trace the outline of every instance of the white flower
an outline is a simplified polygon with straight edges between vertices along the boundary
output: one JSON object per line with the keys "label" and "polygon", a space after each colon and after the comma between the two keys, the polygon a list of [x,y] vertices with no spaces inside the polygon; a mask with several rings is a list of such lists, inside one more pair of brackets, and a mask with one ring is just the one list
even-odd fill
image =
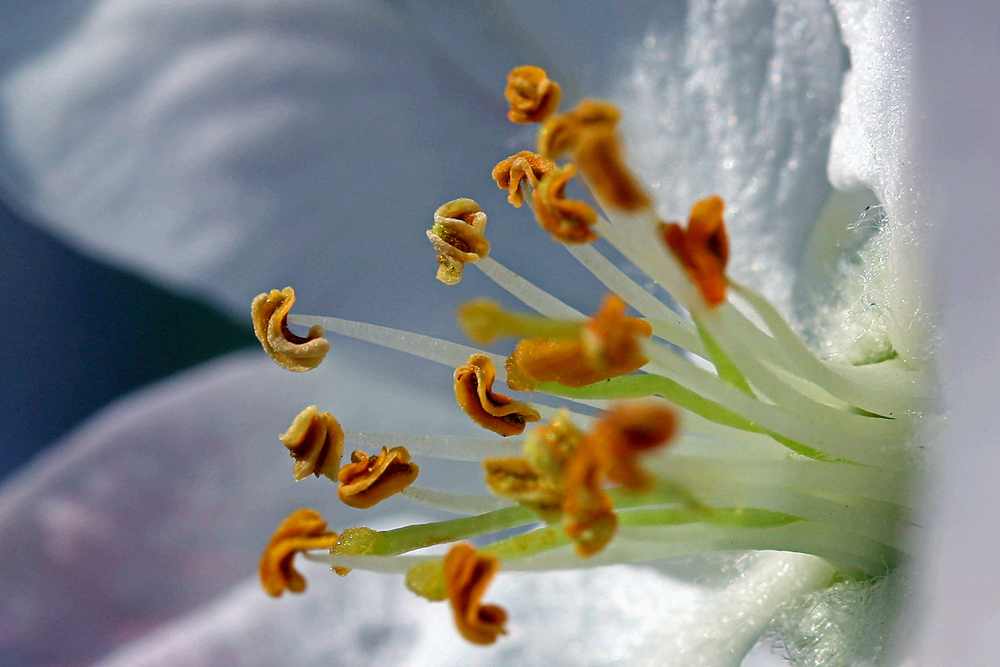
{"label": "white flower", "polygon": [[[345,314],[421,330],[434,329],[440,325],[419,316],[424,309],[408,290],[400,291],[395,285],[410,280],[409,261],[368,266],[369,258],[383,255],[385,245],[374,246],[368,229],[386,219],[398,221],[397,235],[406,227],[407,203],[423,216],[441,201],[431,196],[432,205],[413,206],[430,192],[437,192],[439,173],[426,169],[427,160],[445,162],[465,153],[483,154],[495,150],[484,137],[489,136],[468,120],[488,117],[475,109],[444,109],[456,118],[443,124],[451,130],[446,143],[424,134],[399,133],[398,142],[410,135],[431,143],[415,145],[413,162],[406,162],[407,152],[395,144],[369,162],[344,161],[340,150],[332,160],[322,138],[362,140],[356,132],[324,132],[324,123],[350,122],[359,107],[370,112],[365,121],[377,123],[369,114],[384,112],[392,104],[420,104],[420,86],[405,87],[410,80],[426,83],[407,69],[378,92],[389,96],[372,105],[370,97],[356,95],[357,87],[372,83],[362,67],[351,69],[356,78],[340,76],[321,78],[343,60],[322,46],[328,32],[345,37],[345,43],[356,42],[350,54],[373,53],[379,44],[389,51],[369,62],[372,72],[385,72],[385,60],[410,65],[412,53],[420,53],[425,68],[439,61],[439,54],[427,54],[395,13],[319,8],[305,2],[284,10],[292,14],[299,10],[307,15],[297,24],[309,29],[287,31],[279,16],[265,16],[265,30],[249,30],[241,37],[223,40],[208,39],[203,47],[195,36],[189,40],[208,51],[217,68],[201,68],[202,59],[187,58],[165,59],[173,66],[152,79],[155,84],[141,87],[131,103],[110,105],[120,116],[93,113],[105,106],[105,82],[128,80],[129,71],[120,69],[121,62],[136,68],[131,75],[141,79],[149,74],[139,58],[122,58],[120,53],[81,64],[80,53],[95,54],[85,47],[96,42],[108,49],[108,32],[122,39],[117,46],[132,55],[128,42],[139,36],[143,54],[156,52],[143,37],[169,32],[170,18],[107,2],[92,19],[89,32],[83,31],[36,69],[9,80],[4,92],[26,170],[37,188],[30,205],[94,249],[113,254],[174,285],[199,285],[243,308],[248,296],[263,285],[303,284],[301,277],[345,276],[341,267],[359,265],[351,246],[365,248],[360,266],[375,292],[357,299],[354,306],[323,309],[322,302],[333,303],[333,295],[344,292],[344,283],[326,283],[330,298],[321,292],[309,310]],[[313,615],[308,596],[291,607],[275,608],[254,591],[241,588],[192,612],[194,605],[219,592],[235,575],[205,571],[205,564],[237,565],[262,542],[260,535],[242,535],[247,525],[266,532],[275,522],[262,516],[207,541],[184,507],[189,501],[204,515],[206,505],[227,516],[266,514],[273,517],[303,503],[305,490],[282,483],[284,474],[260,475],[251,469],[270,469],[271,464],[242,457],[239,445],[260,442],[253,456],[283,458],[271,438],[258,435],[282,429],[288,419],[271,416],[274,412],[291,413],[322,398],[341,405],[336,410],[342,421],[354,420],[351,427],[365,427],[366,403],[330,385],[338,369],[354,383],[373,372],[370,368],[357,369],[360,362],[347,358],[329,359],[318,373],[330,373],[326,376],[289,379],[256,362],[224,362],[235,366],[200,370],[188,380],[160,390],[160,395],[132,400],[128,414],[121,413],[112,430],[98,425],[76,437],[75,454],[42,462],[33,485],[9,488],[2,501],[5,516],[17,517],[14,535],[36,535],[40,525],[47,538],[23,538],[22,543],[67,579],[64,586],[18,589],[7,597],[21,602],[7,607],[21,611],[27,638],[35,627],[50,627],[63,620],[79,625],[79,608],[65,591],[82,582],[89,596],[99,589],[108,607],[122,614],[138,601],[142,605],[131,617],[139,620],[139,628],[125,631],[134,640],[150,626],[176,614],[188,613],[187,617],[161,630],[151,630],[111,658],[135,665],[140,659],[172,663],[201,660],[211,663],[224,662],[227,648],[247,642],[248,627],[261,644],[272,642],[278,651],[299,650],[289,662],[316,660],[332,647],[314,637],[352,643],[336,647],[339,656],[353,655],[363,662],[392,659],[376,654],[371,638],[389,632],[389,639],[377,649],[396,653],[415,664],[440,661],[436,651],[447,632],[426,626],[422,635],[398,630],[426,612],[394,598],[375,581],[356,573],[344,581],[328,581],[331,596],[357,590],[384,600],[385,615],[401,624],[395,625],[359,615],[361,611],[348,603],[336,609],[336,618],[354,625],[337,631],[337,622],[319,626],[291,646],[281,644],[300,623],[286,621],[289,633],[272,630],[286,613]],[[863,76],[862,64],[881,72],[872,63],[892,45],[905,51],[909,42],[899,11],[873,10],[872,14],[846,3],[839,8],[841,29],[854,59],[853,81],[844,102],[857,104],[852,115],[850,105],[842,108],[837,162],[832,175],[836,185],[848,185],[851,178],[874,189],[887,209],[891,229],[883,233],[883,251],[868,254],[880,261],[897,262],[912,255],[909,241],[899,239],[920,218],[916,203],[907,199],[914,174],[885,169],[887,152],[905,149],[907,127],[892,124],[897,119],[875,107],[874,100],[892,99],[888,111],[909,114],[910,92],[886,89],[886,81]],[[673,655],[711,657],[688,645],[670,645],[671,637],[684,638],[683,627],[667,637],[655,619],[673,615],[673,609],[657,591],[678,588],[652,572],[643,577],[644,595],[615,604],[622,588],[601,588],[600,580],[567,575],[573,586],[596,586],[597,606],[608,604],[612,610],[601,609],[602,618],[620,616],[599,627],[643,628],[645,647],[622,644],[596,630],[581,643],[577,657],[560,646],[532,642],[534,638],[553,634],[551,609],[540,609],[536,625],[523,627],[516,648],[526,662],[549,661],[556,654],[577,665],[589,660],[598,664],[627,654],[637,661],[667,650]],[[917,330],[912,298],[918,289],[900,282],[921,272],[894,264],[885,266],[882,274],[869,267],[859,270],[868,280],[863,298],[874,294],[885,299],[881,305],[894,309],[892,318],[873,318],[886,326],[885,335],[905,358],[920,358],[927,341],[906,334]],[[161,508],[176,507],[180,521],[156,523],[156,533],[143,533],[139,551],[119,550],[134,543],[117,544],[109,554],[109,536],[150,522],[124,512],[121,491],[143,475],[162,484],[169,477],[172,484],[162,486],[165,493],[178,494],[178,486],[191,481],[180,501],[160,503]],[[200,122],[194,132],[191,124],[171,120],[190,112],[192,118],[213,119],[215,108],[194,93],[212,90],[218,80],[246,74],[262,77],[255,83],[276,86],[277,93],[264,104],[242,109],[235,124],[231,107],[225,107],[226,123]],[[304,79],[319,71],[320,82],[335,81],[342,86],[332,98],[349,110],[343,114],[310,113],[309,104],[295,108],[301,98],[283,90],[285,68],[304,73]],[[408,398],[395,379],[399,391],[389,402],[409,402],[413,406],[395,413],[407,430],[440,429],[449,417],[437,414],[443,404]],[[298,235],[294,227],[272,237],[267,220],[287,217],[315,240],[316,219],[329,216],[328,210],[351,221],[327,233],[341,245],[318,243],[285,243]],[[108,627],[122,627],[120,618],[105,626],[97,620],[92,637],[76,636],[81,645],[69,646],[64,656],[94,657],[109,649]],[[746,172],[742,193],[747,198],[748,219],[755,210],[759,226],[774,219],[794,230],[796,215],[761,214],[753,190],[768,185],[767,175],[755,181],[756,174]],[[737,21],[737,15],[694,8],[687,34],[694,37],[700,29],[725,31]],[[226,433],[210,440],[223,443],[230,434],[240,433],[246,442],[232,441],[232,446],[214,448],[204,461],[182,454],[185,441],[193,446],[213,429]],[[292,173],[287,179],[255,178],[255,173],[217,168],[220,154],[237,166],[257,165],[261,155],[278,156],[265,173]],[[359,170],[369,191],[354,185],[346,197],[338,195],[335,210],[323,206],[330,198],[321,188]],[[777,12],[774,26],[813,27],[826,10],[817,5],[814,15],[804,11],[809,21],[782,23],[778,18],[794,19],[795,13],[784,7]],[[388,164],[404,177],[392,182],[393,199],[378,198],[380,180],[375,176]],[[96,127],[81,128],[75,142],[49,141],[72,121],[96,121]],[[775,188],[777,202],[798,202],[797,192],[809,192],[808,178],[796,187],[794,176],[792,186]],[[792,294],[781,292],[789,283],[784,279],[761,285],[780,303],[792,304]],[[177,26],[188,26],[203,8],[174,5]],[[580,636],[582,622],[571,612],[559,621],[567,638]],[[482,189],[462,182],[464,170],[455,169],[448,183],[458,195]],[[489,81],[492,64],[485,57],[469,78],[472,86]],[[54,86],[55,103],[43,87],[40,95],[34,83],[62,75],[72,84]],[[157,585],[175,568],[182,569],[187,590]],[[308,120],[313,132],[282,134],[288,117]],[[127,455],[130,443],[147,442],[156,434],[163,439],[160,447],[139,446],[135,461]],[[158,165],[153,178],[129,167],[128,160],[142,155],[141,165]],[[691,64],[694,75],[712,74],[716,55],[709,50],[706,65]],[[794,67],[787,71],[765,71],[775,90],[781,91],[782,76],[800,71]],[[135,219],[147,217],[152,209],[169,224],[150,226],[133,224]],[[290,247],[295,263],[273,251],[265,257],[257,250],[264,246]],[[793,263],[779,257],[770,268],[779,275],[793,275]],[[851,311],[860,332],[872,327],[864,312]],[[44,111],[54,108],[66,114],[44,128]],[[292,210],[272,208],[276,199],[287,196],[298,205]],[[160,143],[147,143],[155,128],[167,129],[169,138]],[[682,585],[676,594],[681,600],[706,594]],[[288,390],[274,394],[257,388],[262,379]],[[669,50],[657,51],[655,38],[640,54],[670,56]],[[835,36],[833,19],[826,13],[825,24],[819,36]],[[767,100],[768,85],[749,91],[750,99]],[[184,432],[172,425],[178,414],[190,415]],[[733,156],[754,155],[745,145],[729,147]],[[691,627],[705,628],[710,619],[688,616]],[[633,571],[623,569],[614,575],[626,582],[639,576]],[[817,170],[825,166],[807,158],[797,168]],[[200,571],[193,586],[183,568],[192,566]],[[671,86],[638,86],[637,90],[671,92]],[[815,214],[819,203],[798,213],[808,222]],[[410,424],[412,414],[425,414],[426,426]],[[424,256],[419,234],[414,243],[412,256]],[[223,10],[232,4],[212,5],[226,23],[229,19]],[[748,139],[737,131],[727,136],[723,127],[721,139]],[[192,473],[178,476],[173,466],[191,466]],[[416,8],[411,13],[434,27],[434,22]],[[394,246],[403,257],[411,248],[403,241]],[[744,242],[759,238],[756,228],[746,231]],[[912,159],[903,154],[890,164],[912,164]],[[81,563],[94,564],[93,575],[81,573]],[[649,606],[647,613],[626,616],[639,605]],[[665,179],[656,193],[671,192],[671,182]],[[363,311],[364,303],[375,303],[377,316]],[[647,65],[636,67],[637,77],[655,70]],[[288,147],[291,136],[299,137],[287,154],[275,149]],[[644,135],[641,124],[633,129],[633,142]],[[768,177],[790,173],[779,164]],[[779,42],[783,31],[770,35],[761,30],[763,44],[769,35]],[[782,63],[780,56],[757,61],[773,65]],[[317,162],[307,168],[299,163],[302,155]],[[528,600],[535,592],[530,590],[510,598]],[[95,220],[110,225],[114,233],[94,226]],[[470,23],[458,28],[460,34],[473,34]],[[269,39],[271,34],[284,36],[289,31],[296,39]],[[200,550],[216,555],[208,560],[195,556]],[[154,19],[155,28],[138,23],[137,19]],[[688,179],[688,187],[699,187],[697,174]],[[580,615],[595,613],[593,606],[583,605]],[[906,64],[906,60],[895,53],[890,62]],[[891,275],[889,290],[877,281]],[[706,34],[705,45],[727,44],[726,40],[713,42]],[[456,40],[441,39],[446,52]],[[648,160],[656,161],[656,147],[650,147]],[[312,586],[321,586],[322,577],[310,577]],[[866,161],[873,148],[878,150],[878,159]],[[644,171],[647,176],[663,164],[653,164]],[[693,57],[700,53],[697,49],[679,50]],[[93,173],[105,174],[107,179],[94,182]],[[246,473],[232,470],[233,465],[246,465]],[[220,426],[217,419],[235,404]],[[502,245],[503,232],[493,238],[497,246]],[[253,407],[260,405],[265,412],[253,416]],[[97,590],[86,585],[90,580],[101,583]],[[797,117],[793,111],[788,117],[794,129]],[[455,150],[465,136],[469,146]],[[393,430],[392,425],[380,424],[378,430]],[[261,18],[260,7],[248,16]],[[471,664],[467,659],[455,657],[456,663]],[[43,591],[54,593],[50,599],[40,597]],[[450,621],[438,619],[428,623],[442,625]],[[752,280],[753,266],[743,268]],[[149,498],[149,488],[136,499]],[[447,146],[447,154],[440,154],[438,146]],[[491,127],[492,120],[482,120],[483,127]],[[713,79],[704,88],[711,94]],[[777,110],[783,110],[780,100],[774,102]],[[4,555],[5,566],[14,557]],[[254,149],[240,155],[248,144]],[[782,115],[763,114],[772,120]],[[676,90],[695,88],[691,83]],[[143,142],[154,149],[144,152]],[[739,594],[737,585],[728,595]],[[247,223],[247,234],[238,228]],[[194,105],[172,104],[180,100]],[[146,125],[128,127],[138,121]],[[345,599],[357,600],[358,593]],[[205,424],[194,421],[200,415]]]}

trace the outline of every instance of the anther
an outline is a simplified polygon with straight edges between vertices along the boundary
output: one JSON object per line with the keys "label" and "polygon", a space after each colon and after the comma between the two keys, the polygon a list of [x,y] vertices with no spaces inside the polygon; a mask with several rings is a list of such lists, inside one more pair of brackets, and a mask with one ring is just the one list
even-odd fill
{"label": "anther", "polygon": [[326,523],[316,511],[304,508],[293,513],[284,520],[273,535],[265,549],[259,567],[259,575],[262,586],[267,593],[275,597],[279,596],[286,590],[295,593],[302,593],[306,588],[306,580],[294,567],[294,557],[296,553],[314,549],[329,549],[335,544],[338,538],[337,534],[326,530]]}
{"label": "anther", "polygon": [[666,444],[674,435],[677,426],[674,411],[662,402],[647,400],[622,403],[602,414],[591,431],[586,437],[589,450],[594,454],[609,481],[633,490],[643,490],[651,486],[651,479],[638,467],[638,455]]}
{"label": "anther", "polygon": [[319,365],[329,350],[329,342],[323,337],[323,328],[318,325],[312,327],[305,338],[292,334],[287,325],[287,317],[291,308],[295,301],[295,292],[290,286],[283,290],[276,290],[258,295],[252,302],[251,311],[255,334],[270,357],[279,365],[291,371],[302,372],[312,369]]}
{"label": "anther", "polygon": [[367,509],[404,489],[418,477],[419,467],[411,461],[409,453],[404,447],[394,447],[390,449],[383,447],[379,455],[370,457],[362,451],[354,451],[351,456],[351,462],[340,469],[338,476],[339,481],[338,496],[345,504],[358,509]]}
{"label": "anther", "polygon": [[301,412],[293,421],[287,432],[279,436],[280,440],[289,450],[291,455],[296,461],[293,468],[293,475],[296,481],[301,481],[311,474],[322,475],[337,482],[344,445],[344,434],[339,422],[328,412],[319,413],[316,406],[310,406]]}
{"label": "anther", "polygon": [[553,161],[529,151],[522,151],[499,162],[492,171],[492,177],[496,182],[499,188],[508,190],[508,201],[516,207],[521,207],[523,200],[522,180],[526,182],[532,189],[537,188],[540,180],[543,176],[554,169],[556,165]]}
{"label": "anther", "polygon": [[709,305],[717,306],[725,300],[727,282],[725,271],[729,253],[728,239],[723,220],[724,203],[720,197],[714,196],[697,202],[692,208],[687,230],[676,223],[661,223],[659,229],[662,239],[682,265]]}
{"label": "anther", "polygon": [[437,259],[439,266],[436,278],[447,285],[460,283],[465,263],[473,263],[488,255],[491,246],[484,236],[487,217],[477,202],[471,199],[461,198],[443,204],[434,212],[434,223],[427,235],[438,254]]}
{"label": "anther", "polygon": [[621,149],[616,127],[619,117],[618,109],[606,102],[584,99],[573,111],[552,118],[545,125],[538,135],[538,147],[541,154],[554,159],[565,153],[570,153],[597,198],[602,204],[625,211],[635,211],[649,208],[651,203],[638,181],[627,166]]}
{"label": "anther", "polygon": [[597,219],[597,213],[583,201],[567,199],[564,192],[568,181],[576,174],[576,167],[571,163],[551,171],[542,178],[533,193],[534,208],[535,216],[541,227],[547,231],[558,241],[569,244],[583,244],[596,240],[597,236],[591,229]]}
{"label": "anther", "polygon": [[507,612],[499,606],[482,604],[481,600],[490,582],[499,569],[499,559],[495,556],[479,552],[468,544],[460,543],[453,546],[445,556],[443,566],[448,599],[452,608],[457,628],[464,638],[475,644],[486,645],[494,643],[500,634],[507,634],[504,626],[507,619]]}
{"label": "anther", "polygon": [[543,69],[533,66],[520,66],[510,71],[507,77],[507,83],[504,94],[510,106],[507,118],[516,123],[530,123],[543,121],[556,111],[561,100],[561,87],[549,79]]}
{"label": "anther", "polygon": [[582,387],[603,380],[631,373],[645,365],[648,361],[641,351],[640,339],[652,336],[651,326],[643,320],[623,316],[627,306],[616,295],[610,295],[605,298],[600,310],[581,328],[578,339],[554,340],[540,337],[522,340],[507,361],[508,385],[513,390],[531,390],[540,382],[554,382],[570,387]]}
{"label": "anther", "polygon": [[581,557],[589,557],[601,551],[613,538],[617,528],[617,520],[610,497],[602,490],[603,472],[601,464],[588,449],[583,449],[568,462],[566,470],[566,491],[562,505],[564,530],[569,537],[574,540],[576,554]]}
{"label": "anther", "polygon": [[528,405],[492,391],[496,375],[494,364],[490,358],[481,354],[470,355],[467,364],[456,369],[454,374],[456,399],[462,410],[481,426],[502,436],[518,435],[524,431],[526,423],[539,421],[540,417],[539,413]]}

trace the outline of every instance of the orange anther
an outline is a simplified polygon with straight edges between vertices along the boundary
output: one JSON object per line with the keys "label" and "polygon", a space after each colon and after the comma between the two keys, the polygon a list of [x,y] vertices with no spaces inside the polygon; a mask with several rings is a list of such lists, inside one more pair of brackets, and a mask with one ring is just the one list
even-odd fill
{"label": "orange anther", "polygon": [[383,447],[379,455],[370,457],[362,451],[353,451],[350,463],[342,467],[338,476],[340,483],[337,496],[347,505],[360,509],[366,509],[399,492],[409,485],[418,477],[419,467],[411,461],[408,451],[403,447],[394,447],[390,449]]}
{"label": "orange anther", "polygon": [[555,169],[544,176],[534,190],[533,196],[535,216],[541,227],[550,233],[558,241],[570,244],[590,243],[598,237],[590,228],[596,223],[597,213],[583,201],[567,199],[564,191],[567,183],[576,174],[576,168],[572,163]]}
{"label": "orange anther", "polygon": [[270,357],[279,365],[291,371],[302,372],[312,369],[319,365],[329,350],[329,342],[323,337],[323,328],[318,325],[312,327],[305,338],[292,334],[287,325],[287,317],[291,308],[295,301],[295,292],[290,286],[283,290],[276,290],[258,295],[252,302],[251,312],[255,334]]}
{"label": "orange anther", "polygon": [[526,181],[531,188],[536,188],[544,175],[555,168],[555,162],[530,151],[522,151],[501,161],[493,168],[492,175],[499,188],[508,190],[508,201],[516,207],[520,207],[523,202],[522,181]]}
{"label": "orange anther", "polygon": [[467,364],[456,369],[454,376],[455,383],[454,388],[457,401],[465,413],[481,426],[503,436],[517,435],[523,432],[526,422],[537,422],[540,418],[540,414],[528,405],[492,391],[492,387],[496,376],[494,364],[490,358],[481,354],[470,355]]}
{"label": "orange anther", "polygon": [[603,302],[600,310],[582,327],[580,339],[556,339],[534,338],[522,340],[507,361],[508,385],[514,390],[530,390],[539,382],[555,382],[571,387],[581,387],[606,379],[630,373],[644,366],[648,361],[641,351],[640,339],[652,336],[652,328],[646,321],[624,315],[627,306],[616,295],[608,295]]}
{"label": "orange anther", "polygon": [[507,612],[499,606],[482,604],[481,599],[500,566],[499,559],[495,556],[478,552],[468,544],[460,543],[453,546],[445,556],[443,567],[448,599],[451,605],[458,630],[464,638],[473,643],[484,645],[493,644],[500,634],[507,634],[504,625],[507,619]]}
{"label": "orange anther", "polygon": [[727,282],[725,271],[729,253],[728,240],[723,219],[724,203],[720,197],[714,196],[698,202],[693,206],[686,231],[677,223],[660,223],[660,233],[665,243],[681,263],[691,279],[697,286],[709,305],[717,306],[725,300]]}
{"label": "orange anther", "polygon": [[529,123],[542,121],[549,117],[558,107],[561,100],[561,87],[549,79],[545,71],[535,66],[521,66],[512,70],[508,75],[505,96],[510,106],[507,118],[516,123]]}
{"label": "orange anther", "polygon": [[314,549],[328,549],[333,547],[338,538],[337,534],[326,530],[326,523],[316,511],[304,508],[293,513],[284,520],[273,535],[265,549],[259,567],[259,575],[262,586],[267,593],[275,597],[280,596],[286,589],[294,593],[302,593],[306,588],[306,581],[294,567],[294,555],[299,552]]}
{"label": "orange anther", "polygon": [[672,438],[676,429],[676,419],[672,410],[660,401],[634,401],[620,404],[603,414],[587,437],[587,445],[600,464],[610,482],[622,485],[633,490],[647,489],[651,482],[648,475],[639,468],[637,459],[641,453],[662,446]]}

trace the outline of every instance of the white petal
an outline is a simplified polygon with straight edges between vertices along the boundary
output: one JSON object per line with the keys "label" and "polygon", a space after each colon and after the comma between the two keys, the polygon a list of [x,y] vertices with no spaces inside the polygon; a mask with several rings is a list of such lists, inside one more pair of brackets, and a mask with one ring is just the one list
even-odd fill
{"label": "white petal", "polygon": [[[331,353],[319,369],[303,375],[285,372],[258,353],[234,356],[202,367],[122,400],[97,416],[3,487],[0,505],[0,655],[19,664],[81,664],[179,614],[186,613],[254,572],[261,548],[282,518],[298,507],[313,506],[336,528],[363,523],[368,515],[345,507],[336,498],[335,486],[323,477],[293,483],[289,455],[276,438],[303,407],[314,404],[335,414],[347,428],[420,432],[462,432],[470,427],[450,397],[391,378],[366,356],[343,347]],[[392,499],[379,508],[407,507],[406,501]]]}

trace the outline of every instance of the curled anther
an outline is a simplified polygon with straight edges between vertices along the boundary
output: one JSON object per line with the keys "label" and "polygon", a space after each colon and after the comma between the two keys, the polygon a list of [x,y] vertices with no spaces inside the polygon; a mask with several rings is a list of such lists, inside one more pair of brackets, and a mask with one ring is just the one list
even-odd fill
{"label": "curled anther", "polygon": [[338,476],[339,481],[338,496],[345,504],[358,509],[367,509],[409,486],[418,477],[419,467],[411,461],[409,452],[403,447],[394,447],[390,449],[383,447],[381,453],[376,456],[369,456],[362,451],[354,451],[351,456],[351,462],[340,469]]}
{"label": "curled anther", "polygon": [[516,207],[520,207],[523,202],[522,180],[533,189],[537,187],[541,178],[556,167],[553,161],[530,151],[521,151],[515,155],[508,157],[497,164],[492,171],[492,176],[499,188],[508,190],[508,201]]}
{"label": "curled anther", "polygon": [[573,111],[554,117],[548,121],[539,133],[538,146],[540,154],[555,159],[567,152],[572,154],[574,160],[597,199],[604,205],[625,211],[636,211],[650,208],[651,202],[638,181],[626,164],[616,129],[619,116],[617,108],[606,102],[584,99]]}
{"label": "curled anther", "polygon": [[301,481],[311,474],[322,475],[337,482],[344,445],[344,433],[339,423],[331,414],[326,412],[320,413],[316,406],[309,406],[294,419],[287,432],[279,436],[280,440],[289,450],[291,455],[296,461],[293,467],[293,475],[296,481]]}
{"label": "curled anther", "polygon": [[447,284],[456,284],[460,282],[465,264],[475,262],[487,256],[491,247],[484,235],[487,217],[477,202],[467,198],[460,198],[441,205],[434,213],[434,223],[427,235],[438,254],[437,259],[439,266],[436,278]]}
{"label": "curled anther", "polygon": [[577,244],[590,243],[598,238],[591,228],[597,222],[597,213],[583,201],[567,199],[565,195],[565,188],[568,182],[576,174],[576,168],[572,163],[552,170],[541,179],[533,194],[535,216],[541,227],[547,231],[558,241],[569,244]]}
{"label": "curled anther", "polygon": [[488,459],[483,461],[486,486],[494,495],[511,500],[534,511],[547,521],[556,521],[561,515],[561,508],[564,491],[560,478],[548,478],[535,469],[527,459],[515,458]]}
{"label": "curled anther", "polygon": [[318,513],[311,509],[303,508],[292,513],[280,525],[266,546],[259,567],[259,577],[264,590],[272,596],[278,597],[286,590],[295,593],[302,593],[306,588],[306,580],[294,567],[294,557],[296,553],[314,549],[328,549],[334,546],[338,538],[337,533],[326,530],[326,523]]}
{"label": "curled anther", "polygon": [[724,203],[720,197],[714,196],[696,203],[692,208],[687,229],[683,229],[678,223],[660,223],[659,230],[664,242],[682,265],[690,278],[697,286],[709,306],[716,306],[725,301],[727,282],[725,271],[729,253],[728,239],[723,220]]}
{"label": "curled anther", "polygon": [[587,437],[587,445],[601,466],[608,481],[636,491],[648,489],[653,481],[638,465],[638,455],[663,446],[671,440],[676,430],[676,418],[673,410],[661,401],[646,400],[622,403],[603,413]]}
{"label": "curled anther", "polygon": [[447,596],[454,614],[456,625],[461,635],[472,643],[486,645],[494,643],[500,634],[506,634],[505,625],[507,618],[507,612],[499,606],[482,604],[481,599],[500,566],[499,560],[495,555],[481,553],[468,544],[460,543],[453,546],[444,558],[443,567]]}
{"label": "curled anther", "polygon": [[454,374],[456,400],[465,413],[481,426],[502,436],[518,435],[524,431],[527,422],[535,422],[540,420],[540,414],[527,404],[493,392],[492,388],[496,375],[494,364],[488,356],[481,354],[472,354],[465,365],[458,367]]}
{"label": "curled anther", "polygon": [[269,293],[262,293],[253,300],[251,308],[252,319],[255,333],[268,355],[279,365],[288,370],[299,372],[307,371],[319,365],[329,350],[329,342],[323,337],[323,329],[320,325],[313,326],[305,337],[295,335],[288,329],[287,318],[291,308],[295,301],[295,292],[290,286],[282,290],[273,290]]}
{"label": "curled anther", "polygon": [[652,334],[652,327],[643,320],[625,316],[626,304],[615,295],[607,295],[597,313],[581,327],[579,336],[572,339],[531,338],[520,341],[506,363],[509,388],[520,391],[531,390],[540,382],[554,382],[570,387],[582,387],[603,380],[631,373],[645,365],[649,361],[641,352],[641,338],[649,338]]}
{"label": "curled anther", "polygon": [[549,79],[543,69],[528,65],[515,68],[508,73],[506,86],[504,95],[509,104],[508,118],[513,122],[522,124],[544,121],[558,108],[562,96],[560,85]]}

